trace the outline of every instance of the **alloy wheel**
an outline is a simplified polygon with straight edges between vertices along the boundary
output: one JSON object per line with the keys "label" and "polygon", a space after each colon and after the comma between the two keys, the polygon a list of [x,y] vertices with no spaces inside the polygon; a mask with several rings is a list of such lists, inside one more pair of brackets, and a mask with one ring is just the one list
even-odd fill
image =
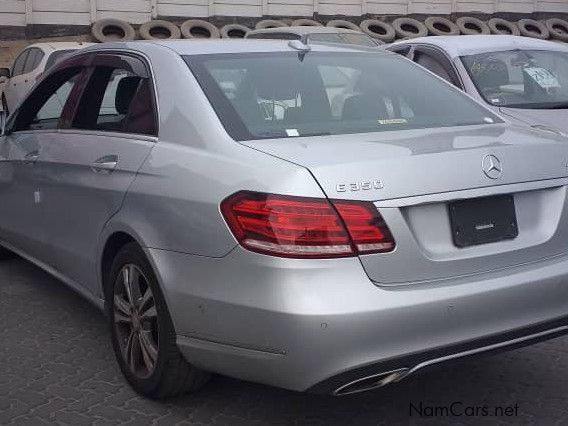
{"label": "alloy wheel", "polygon": [[113,314],[114,324],[123,359],[132,374],[141,380],[150,377],[156,368],[159,350],[158,327],[158,319],[155,299],[144,273],[135,264],[126,264],[121,269],[114,286],[113,307]]}

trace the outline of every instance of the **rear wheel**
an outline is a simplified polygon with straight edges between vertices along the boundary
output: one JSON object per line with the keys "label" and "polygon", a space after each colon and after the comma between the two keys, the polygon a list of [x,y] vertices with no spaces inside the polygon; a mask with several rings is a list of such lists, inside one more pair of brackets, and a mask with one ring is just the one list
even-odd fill
{"label": "rear wheel", "polygon": [[117,360],[125,377],[134,390],[149,398],[161,399],[178,395],[202,387],[210,376],[187,362],[176,345],[176,334],[164,299],[151,266],[139,246],[131,242],[121,249],[113,262],[107,293],[108,309],[113,347]]}

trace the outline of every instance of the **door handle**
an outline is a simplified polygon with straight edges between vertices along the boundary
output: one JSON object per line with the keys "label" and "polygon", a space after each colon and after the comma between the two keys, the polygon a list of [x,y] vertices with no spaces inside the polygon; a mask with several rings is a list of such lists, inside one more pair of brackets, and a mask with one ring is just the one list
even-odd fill
{"label": "door handle", "polygon": [[98,173],[104,173],[108,174],[113,172],[116,168],[118,164],[118,155],[110,155],[109,156],[105,156],[98,159],[92,163],[91,168],[93,172]]}
{"label": "door handle", "polygon": [[25,155],[23,160],[24,164],[32,164],[32,165],[36,163],[39,157],[39,151],[32,151]]}

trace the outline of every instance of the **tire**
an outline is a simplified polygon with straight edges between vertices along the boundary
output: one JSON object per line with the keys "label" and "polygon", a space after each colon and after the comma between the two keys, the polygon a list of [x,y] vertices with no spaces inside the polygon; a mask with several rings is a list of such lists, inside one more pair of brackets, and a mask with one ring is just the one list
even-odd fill
{"label": "tire", "polygon": [[136,36],[136,33],[133,27],[128,23],[118,19],[106,18],[98,20],[94,23],[91,29],[91,33],[94,39],[99,42],[127,41],[134,40]]}
{"label": "tire", "polygon": [[162,40],[181,39],[181,32],[178,26],[177,26],[171,22],[162,20],[154,20],[146,23],[142,25],[139,29],[139,33],[142,39],[147,40]]}
{"label": "tire", "polygon": [[550,39],[550,33],[546,26],[541,22],[531,19],[521,19],[518,21],[518,25],[521,35],[523,36],[545,40]]}
{"label": "tire", "polygon": [[428,30],[429,34],[436,36],[448,36],[459,35],[460,31],[457,25],[448,19],[441,17],[427,17],[424,23]]}
{"label": "tire", "polygon": [[556,18],[553,18],[545,20],[545,25],[549,32],[552,39],[568,42],[568,21],[562,19]]}
{"label": "tire", "polygon": [[222,27],[220,31],[221,38],[244,38],[251,29],[243,25],[237,24],[229,24]]}
{"label": "tire", "polygon": [[206,21],[198,19],[191,19],[184,22],[181,26],[181,33],[184,39],[205,38],[209,38],[213,39],[220,38],[220,33],[216,26]]}
{"label": "tire", "polygon": [[267,20],[262,20],[258,22],[255,26],[255,29],[261,29],[276,28],[285,27],[289,26],[289,25],[282,21],[278,20],[273,20],[269,19]]}
{"label": "tire", "polygon": [[463,35],[487,35],[491,33],[490,29],[487,24],[483,21],[477,18],[471,17],[461,17],[456,20],[456,24]]}
{"label": "tire", "polygon": [[361,28],[352,22],[345,20],[337,19],[339,20],[331,20],[325,25],[328,27],[337,28],[348,29],[361,32]]}
{"label": "tire", "polygon": [[360,27],[363,32],[372,37],[387,43],[394,41],[396,34],[394,28],[389,24],[385,22],[379,20],[373,19],[369,19],[361,22]]}
{"label": "tire", "polygon": [[[194,367],[184,358],[176,344],[176,333],[163,296],[153,270],[144,253],[136,243],[129,243],[119,251],[112,264],[108,281],[105,285],[105,296],[113,349],[123,375],[134,390],[143,396],[154,399],[164,399],[202,388],[209,378],[209,374]],[[130,283],[139,283],[128,286],[133,296],[129,297],[124,284],[126,274]],[[132,314],[132,305],[137,306],[136,314]],[[129,357],[127,348],[131,348]],[[126,361],[126,356],[132,361]]]}
{"label": "tire", "polygon": [[499,18],[491,18],[487,24],[492,34],[501,35],[511,35],[518,36],[520,35],[520,31],[518,27],[515,23]]}
{"label": "tire", "polygon": [[298,19],[293,21],[291,25],[292,26],[323,26],[321,23],[311,19],[305,19],[301,18],[303,19]]}
{"label": "tire", "polygon": [[403,17],[404,18],[398,18],[393,21],[392,25],[396,33],[399,38],[405,38],[403,37],[413,38],[424,37],[428,35],[428,30],[426,26],[421,22],[415,19]]}

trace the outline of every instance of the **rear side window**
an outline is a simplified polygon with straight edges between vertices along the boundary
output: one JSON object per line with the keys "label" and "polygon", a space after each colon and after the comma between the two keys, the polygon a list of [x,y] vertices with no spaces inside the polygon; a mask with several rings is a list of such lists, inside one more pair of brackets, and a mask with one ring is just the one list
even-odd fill
{"label": "rear side window", "polygon": [[28,73],[34,71],[38,67],[42,60],[44,56],[44,52],[38,48],[31,48],[26,61],[23,73],[27,74]]}
{"label": "rear side window", "polygon": [[14,77],[22,74],[25,66],[26,60],[31,49],[27,49],[22,52],[17,58],[14,64],[12,71],[12,77]]}
{"label": "rear side window", "polygon": [[95,68],[83,94],[82,99],[74,119],[72,127],[80,129],[140,134],[156,136],[157,132],[156,119],[153,97],[153,90],[149,79],[135,74],[126,70],[109,67],[99,67]]}
{"label": "rear side window", "polygon": [[414,58],[414,61],[445,80],[452,83],[451,77],[447,70],[444,68],[443,64],[439,62],[436,58],[426,53],[422,52],[417,52]]}

